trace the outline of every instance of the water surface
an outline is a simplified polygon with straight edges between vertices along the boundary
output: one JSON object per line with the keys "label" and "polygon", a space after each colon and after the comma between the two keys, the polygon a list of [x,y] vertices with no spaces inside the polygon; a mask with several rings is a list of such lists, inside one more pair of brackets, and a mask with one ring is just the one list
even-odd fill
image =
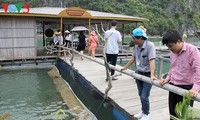
{"label": "water surface", "polygon": [[[52,79],[51,79],[47,73],[50,69],[34,69],[30,70],[8,70],[0,71],[0,116],[8,113],[12,116],[7,120],[30,120],[57,119],[59,118],[55,116],[56,111],[60,109],[64,110],[68,118],[64,118],[70,120],[74,118],[63,101],[60,95],[56,90],[55,86]],[[65,115],[61,115],[62,118]]]}

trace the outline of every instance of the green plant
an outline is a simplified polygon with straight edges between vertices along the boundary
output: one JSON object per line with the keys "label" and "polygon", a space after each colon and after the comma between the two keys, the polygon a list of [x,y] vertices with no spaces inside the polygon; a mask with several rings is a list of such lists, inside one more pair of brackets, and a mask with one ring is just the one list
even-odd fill
{"label": "green plant", "polygon": [[67,116],[65,112],[63,111],[65,110],[60,109],[56,111],[55,116],[56,117],[60,119],[61,120],[62,120],[62,114],[66,119]]}
{"label": "green plant", "polygon": [[175,110],[177,117],[171,115],[171,117],[170,115],[171,119],[176,120],[199,120],[200,118],[199,112],[200,110],[198,109],[192,108],[190,105],[191,97],[189,93],[185,93],[185,95],[183,97],[183,101],[180,102],[176,104]]}

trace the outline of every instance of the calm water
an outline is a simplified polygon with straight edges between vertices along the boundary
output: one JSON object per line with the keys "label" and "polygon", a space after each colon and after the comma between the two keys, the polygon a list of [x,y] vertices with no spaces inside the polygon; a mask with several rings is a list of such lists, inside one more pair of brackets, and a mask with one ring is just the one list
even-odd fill
{"label": "calm water", "polygon": [[7,120],[41,120],[58,119],[55,115],[56,111],[62,108],[67,115],[67,118],[65,119],[69,120],[73,119],[72,113],[70,113],[67,107],[63,101],[60,95],[56,90],[55,86],[52,80],[47,73],[49,69],[38,69],[34,70],[18,70],[0,71],[0,116],[4,114],[8,113],[12,116]]}
{"label": "calm water", "polygon": [[[200,45],[200,38],[194,37],[189,37],[188,39],[187,37],[187,42],[198,46]],[[159,45],[159,43],[162,39],[162,37],[153,37],[149,36],[148,40],[154,42],[155,45]],[[125,43],[129,44],[128,43],[132,40],[132,37],[130,36],[125,36],[125,41],[124,39]]]}
{"label": "calm water", "polygon": [[[165,60],[163,61],[163,65],[162,74],[168,73],[167,72],[169,71],[170,63],[171,62]],[[155,73],[158,74],[158,70],[159,66],[158,67],[159,61],[160,60],[156,59],[156,68]],[[127,65],[125,64],[129,61],[125,60],[120,63],[119,61],[117,64],[122,66]],[[134,70],[135,72],[135,68],[134,64],[128,69]]]}

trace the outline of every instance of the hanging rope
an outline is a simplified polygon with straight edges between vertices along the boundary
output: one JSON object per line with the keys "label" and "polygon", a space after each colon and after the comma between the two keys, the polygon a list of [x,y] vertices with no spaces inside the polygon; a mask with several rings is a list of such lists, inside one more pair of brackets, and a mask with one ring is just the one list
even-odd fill
{"label": "hanging rope", "polygon": [[101,107],[104,103],[104,101],[107,99],[103,99],[101,103],[98,108],[94,114],[96,116],[99,111]]}

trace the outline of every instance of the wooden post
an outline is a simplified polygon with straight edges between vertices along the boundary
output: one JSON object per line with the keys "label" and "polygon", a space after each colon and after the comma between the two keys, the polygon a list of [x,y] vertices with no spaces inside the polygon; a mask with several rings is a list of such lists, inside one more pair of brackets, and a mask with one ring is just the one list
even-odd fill
{"label": "wooden post", "polygon": [[163,58],[164,57],[160,56],[157,58],[159,59],[159,63],[158,74],[158,78],[161,79],[162,78],[162,74],[163,62]]}
{"label": "wooden post", "polygon": [[[89,18],[88,33],[88,37],[89,35],[88,40],[87,42],[89,41],[90,37],[90,34],[91,30],[90,32],[91,28],[91,19]],[[88,55],[90,55],[91,54],[89,50],[89,46],[88,46],[87,47],[88,51]],[[89,44],[87,43],[87,45]]]}
{"label": "wooden post", "polygon": [[43,32],[43,46],[47,45],[46,44],[45,41],[46,43],[45,36],[45,28],[44,21],[42,22]]}
{"label": "wooden post", "polygon": [[60,37],[59,46],[58,57],[62,56],[61,55],[61,46],[63,43],[62,44],[63,40],[61,40],[62,36],[62,24],[63,26],[62,20],[62,16],[60,19]]}

